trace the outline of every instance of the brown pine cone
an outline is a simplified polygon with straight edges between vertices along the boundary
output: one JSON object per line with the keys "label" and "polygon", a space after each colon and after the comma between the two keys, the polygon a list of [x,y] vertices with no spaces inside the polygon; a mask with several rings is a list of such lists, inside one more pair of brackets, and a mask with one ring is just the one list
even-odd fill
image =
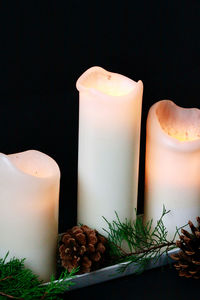
{"label": "brown pine cone", "polygon": [[71,229],[67,230],[68,231],[62,235],[61,244],[59,248],[59,252],[62,264],[62,266],[70,272],[74,268],[80,267],[78,274],[86,273],[97,269],[103,267],[105,261],[105,257],[107,253],[107,242],[106,238],[101,235],[95,230],[92,229],[85,225],[80,226],[75,226]]}
{"label": "brown pine cone", "polygon": [[170,254],[171,258],[177,261],[174,265],[177,270],[178,270],[179,274],[179,276],[190,278],[200,279],[200,217],[197,217],[198,226],[196,228],[190,220],[188,223],[191,229],[191,233],[183,229],[181,231],[182,235],[180,235],[180,240],[176,241],[176,245],[182,250],[177,253],[178,254],[171,255]]}

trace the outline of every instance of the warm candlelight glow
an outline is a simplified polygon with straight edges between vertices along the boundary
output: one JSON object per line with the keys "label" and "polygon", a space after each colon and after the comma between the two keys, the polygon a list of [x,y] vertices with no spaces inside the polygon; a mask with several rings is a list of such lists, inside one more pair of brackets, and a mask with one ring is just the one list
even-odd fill
{"label": "warm candlelight glow", "polygon": [[93,67],[86,71],[77,81],[77,87],[80,93],[79,112],[79,147],[78,170],[78,222],[85,224],[100,231],[101,233],[105,234],[102,228],[107,226],[102,216],[111,221],[116,218],[115,211],[118,213],[121,220],[129,219],[130,221],[134,216],[134,210],[137,206],[138,173],[140,134],[141,112],[143,85],[141,81],[136,82],[120,74],[109,72],[99,67]]}
{"label": "warm candlelight glow", "polygon": [[52,176],[54,172],[54,162],[50,160],[50,161],[43,159],[42,161],[40,152],[35,151],[33,156],[33,151],[27,151],[25,156],[23,151],[23,153],[21,153],[13,154],[9,155],[9,159],[18,170],[18,171],[22,171],[23,173],[28,174],[32,176],[44,178]]}
{"label": "warm candlelight glow", "polygon": [[166,216],[164,221],[168,231],[168,238],[172,240],[176,226],[180,227],[185,224],[190,220],[195,221],[195,217],[200,215],[200,178],[199,174],[200,166],[200,110],[195,108],[188,109],[179,107],[171,101],[164,100],[154,104],[151,108],[148,115],[147,124],[146,156],[145,179],[145,220],[154,219],[154,226],[161,215],[163,205],[171,212]]}
{"label": "warm candlelight glow", "polygon": [[95,90],[111,96],[121,96],[125,95],[129,93],[133,90],[133,81],[126,77],[122,75],[116,73],[112,73],[107,71],[102,68],[98,67],[93,67],[90,73],[84,74],[82,78],[78,80],[78,85],[82,85],[86,88]]}
{"label": "warm candlelight glow", "polygon": [[165,132],[172,137],[180,141],[191,141],[195,140],[200,139],[200,114],[199,110],[194,108],[192,109],[188,109],[179,107],[176,105],[171,101],[166,101],[166,102],[159,106],[158,107],[156,111],[157,116],[160,123],[160,125]]}
{"label": "warm candlelight glow", "polygon": [[56,253],[58,229],[58,206],[59,190],[60,172],[58,166],[54,160],[48,156],[38,151],[33,150],[20,153],[8,155],[0,153],[0,181],[1,185],[0,192],[0,257],[4,257],[9,250],[9,257],[26,258],[25,265],[31,269],[41,279],[48,281],[53,273],[55,273],[56,261]]}

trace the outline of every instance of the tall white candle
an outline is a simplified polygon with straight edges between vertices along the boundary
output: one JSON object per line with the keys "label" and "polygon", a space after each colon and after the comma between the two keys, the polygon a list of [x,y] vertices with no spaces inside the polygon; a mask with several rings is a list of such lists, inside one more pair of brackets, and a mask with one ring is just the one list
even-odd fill
{"label": "tall white candle", "polygon": [[10,155],[0,154],[0,257],[4,257],[9,250],[9,257],[26,258],[25,265],[33,270],[33,272],[45,281],[48,281],[51,275],[55,272],[56,260],[56,252],[58,228],[58,206],[59,190],[60,174],[59,167],[53,159],[46,155],[37,151],[32,150],[24,152]]}
{"label": "tall white candle", "polygon": [[185,224],[190,220],[195,221],[195,217],[200,215],[200,177],[199,173],[200,167],[200,110],[194,108],[190,109],[182,108],[176,105],[172,101],[164,100],[153,105],[150,110],[148,115],[147,126],[146,164],[145,181],[145,207],[144,211],[146,220],[154,219],[153,226],[161,216],[163,204],[170,213],[165,216],[164,221],[168,231],[168,238],[172,240],[177,226],[179,227]]}
{"label": "tall white candle", "polygon": [[134,209],[137,205],[138,171],[139,155],[141,112],[143,85],[141,81],[137,82],[119,74],[109,72],[99,67],[92,67],[83,74],[77,81],[77,88],[80,93],[79,120],[79,147],[78,170],[78,222],[85,224],[94,228],[105,234],[102,228],[106,228],[106,224],[102,217],[103,216],[110,221],[115,220],[115,211],[117,212],[121,220],[132,219],[134,215]]}

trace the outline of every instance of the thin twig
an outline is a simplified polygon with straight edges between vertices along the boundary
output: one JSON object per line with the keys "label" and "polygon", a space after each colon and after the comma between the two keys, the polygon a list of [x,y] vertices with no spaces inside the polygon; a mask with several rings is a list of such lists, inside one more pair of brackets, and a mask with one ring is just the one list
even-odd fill
{"label": "thin twig", "polygon": [[45,298],[48,293],[46,291],[41,298],[41,300],[45,299]]}
{"label": "thin twig", "polygon": [[111,243],[121,251],[124,255],[125,256],[127,256],[129,254],[124,250],[117,244],[111,241],[109,242]]}
{"label": "thin twig", "polygon": [[117,245],[118,244],[112,243],[116,246],[122,251],[123,251],[124,255],[124,257],[133,256],[131,255],[136,255],[144,253],[147,253],[151,251],[152,250],[154,250],[162,248],[167,246],[168,248],[173,245],[177,245],[173,242],[167,242],[169,243],[158,244],[160,245],[153,246],[147,249],[137,251],[129,253],[128,253],[121,249],[122,248]]}
{"label": "thin twig", "polygon": [[14,296],[6,294],[7,293],[0,292],[0,296],[1,295],[8,298],[13,299],[18,299],[22,300],[23,298],[14,297]]}
{"label": "thin twig", "polygon": [[0,279],[0,283],[2,281],[4,281],[8,279],[12,278],[12,276],[8,276],[2,279]]}

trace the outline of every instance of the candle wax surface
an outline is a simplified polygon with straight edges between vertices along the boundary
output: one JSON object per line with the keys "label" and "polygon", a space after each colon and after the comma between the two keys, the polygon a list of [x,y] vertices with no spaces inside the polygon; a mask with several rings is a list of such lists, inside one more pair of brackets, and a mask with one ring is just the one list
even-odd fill
{"label": "candle wax surface", "polygon": [[58,229],[58,203],[59,193],[60,171],[55,161],[48,156],[38,151],[32,150],[20,153],[8,155],[0,154],[0,246],[0,257],[4,257],[9,250],[9,255],[8,259],[14,256],[19,259],[26,258],[25,265],[29,268],[44,281],[49,281],[51,275],[55,273],[56,261],[56,253]]}
{"label": "candle wax surface", "polygon": [[143,85],[141,81],[136,82],[120,74],[109,72],[99,67],[93,67],[88,70],[78,79],[77,84],[80,102],[79,109],[79,142],[78,175],[78,223],[82,223],[96,229],[103,234],[106,234],[103,228],[107,228],[107,225],[103,218],[103,216],[110,221],[116,219],[115,210],[123,221],[124,219],[134,220],[137,203],[138,172],[139,156],[141,112]]}
{"label": "candle wax surface", "polygon": [[190,109],[182,108],[176,105],[172,101],[164,100],[153,105],[149,112],[147,122],[146,161],[145,180],[145,198],[144,213],[146,221],[152,219],[155,226],[162,213],[163,205],[170,211],[165,217],[163,221],[167,228],[168,232],[168,238],[173,239],[176,228],[185,225],[190,220],[196,223],[196,217],[200,215],[200,178],[199,174],[200,164],[200,110],[194,108]]}

